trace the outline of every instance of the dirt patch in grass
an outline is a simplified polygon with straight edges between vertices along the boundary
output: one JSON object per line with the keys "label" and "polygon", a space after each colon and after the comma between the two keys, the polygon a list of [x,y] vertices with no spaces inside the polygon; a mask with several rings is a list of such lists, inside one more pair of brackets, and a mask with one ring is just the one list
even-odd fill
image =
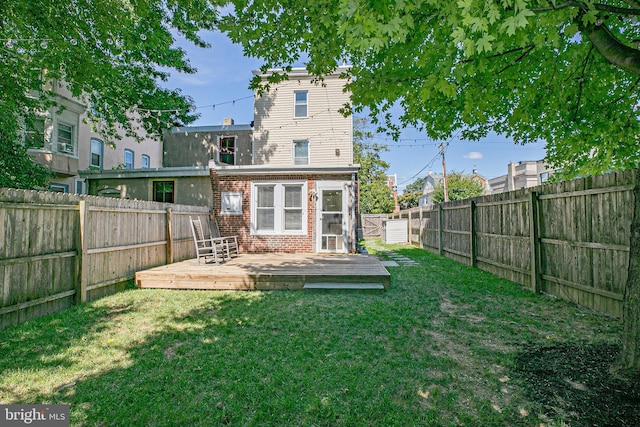
{"label": "dirt patch in grass", "polygon": [[640,421],[640,377],[627,382],[614,378],[610,373],[610,368],[617,358],[621,349],[619,345],[604,344],[576,345],[565,344],[552,346],[529,346],[516,358],[516,371],[529,398],[542,406],[546,416],[552,419],[563,419],[572,426],[637,426]]}

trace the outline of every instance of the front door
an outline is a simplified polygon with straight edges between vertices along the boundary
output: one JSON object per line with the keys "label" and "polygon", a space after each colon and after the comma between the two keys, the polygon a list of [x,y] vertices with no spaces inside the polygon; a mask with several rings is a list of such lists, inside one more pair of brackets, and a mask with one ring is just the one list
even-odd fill
{"label": "front door", "polygon": [[317,246],[318,252],[341,253],[347,252],[347,223],[348,215],[346,199],[346,193],[342,185],[324,186],[319,185],[318,194],[318,221],[317,234],[319,238]]}

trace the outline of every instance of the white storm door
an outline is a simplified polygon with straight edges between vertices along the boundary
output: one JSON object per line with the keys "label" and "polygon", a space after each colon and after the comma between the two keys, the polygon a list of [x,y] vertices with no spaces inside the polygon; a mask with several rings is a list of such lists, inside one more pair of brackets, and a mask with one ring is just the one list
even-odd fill
{"label": "white storm door", "polygon": [[338,253],[347,253],[347,233],[348,207],[345,188],[343,184],[333,184],[333,185],[318,183],[318,196],[317,207],[318,217],[317,234],[318,238],[317,245],[317,252]]}

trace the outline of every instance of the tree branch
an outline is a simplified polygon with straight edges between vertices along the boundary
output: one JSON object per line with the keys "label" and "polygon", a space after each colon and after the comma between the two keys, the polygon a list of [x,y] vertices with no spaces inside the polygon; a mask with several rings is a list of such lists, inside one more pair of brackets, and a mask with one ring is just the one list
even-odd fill
{"label": "tree branch", "polygon": [[583,3],[575,1],[567,1],[567,2],[553,6],[546,7],[536,8],[531,9],[531,11],[536,12],[542,12],[549,11],[558,10],[570,7],[577,7],[583,4]]}
{"label": "tree branch", "polygon": [[[502,52],[483,57],[484,59],[488,59],[495,58],[517,52],[526,51],[524,55],[525,55],[536,46],[533,44],[529,44],[529,45],[522,47],[512,49]],[[463,60],[458,63],[468,63],[476,61],[479,58],[472,58],[470,59]],[[518,60],[519,60],[523,57],[521,56]]]}
{"label": "tree branch", "polygon": [[[626,1],[632,8],[623,8],[600,3],[593,4],[593,6],[596,10],[623,15],[635,16],[640,15],[640,3],[632,0]],[[554,11],[572,7],[578,7],[584,9],[588,8],[584,2],[574,1],[568,1],[554,6],[552,6],[537,8],[532,8],[531,11],[536,12]]]}
{"label": "tree branch", "polygon": [[607,5],[605,4],[597,3],[593,5],[596,10],[601,11],[613,13],[621,15],[626,15],[635,16],[640,15],[640,5],[636,5],[636,6],[630,9]]}
{"label": "tree branch", "polygon": [[497,74],[500,74],[505,71],[519,62],[525,57],[534,49],[535,45],[529,45],[523,53],[510,64],[501,69]]}
{"label": "tree branch", "polygon": [[581,75],[579,79],[578,97],[574,113],[574,121],[577,121],[578,114],[580,107],[581,99],[583,91],[583,86],[587,65],[588,67],[590,57],[594,47],[592,44],[583,62],[583,65]]}
{"label": "tree branch", "polygon": [[640,8],[640,2],[635,0],[621,0],[625,3],[629,5],[633,8]]}
{"label": "tree branch", "polygon": [[640,77],[640,51],[623,44],[613,35],[606,25],[602,24],[600,25],[591,25],[582,29],[583,34],[591,41],[593,45],[598,51],[608,62],[617,67]]}

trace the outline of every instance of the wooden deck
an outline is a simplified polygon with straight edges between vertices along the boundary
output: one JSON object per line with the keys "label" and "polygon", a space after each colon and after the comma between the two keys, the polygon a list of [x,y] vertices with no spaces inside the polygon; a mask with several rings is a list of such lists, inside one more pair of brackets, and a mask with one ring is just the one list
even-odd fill
{"label": "wooden deck", "polygon": [[213,290],[270,290],[303,289],[306,284],[322,284],[339,288],[339,284],[359,284],[362,289],[368,285],[383,285],[386,290],[390,283],[390,275],[378,259],[371,255],[354,254],[350,255],[286,254],[270,253],[268,254],[242,254],[238,257],[220,264],[198,264],[196,259],[184,261],[137,272],[135,276],[135,284],[140,288],[200,289]]}

